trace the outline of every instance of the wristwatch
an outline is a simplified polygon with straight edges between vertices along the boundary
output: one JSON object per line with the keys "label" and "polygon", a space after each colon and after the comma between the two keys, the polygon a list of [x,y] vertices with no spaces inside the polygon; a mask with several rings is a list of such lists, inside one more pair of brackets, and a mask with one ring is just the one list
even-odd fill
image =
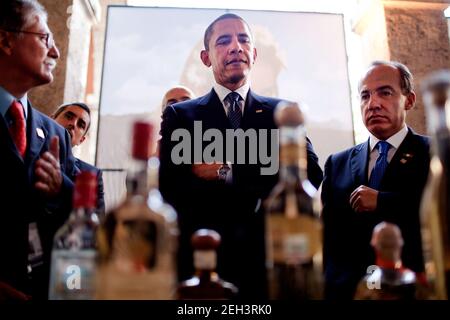
{"label": "wristwatch", "polygon": [[220,166],[218,170],[217,171],[218,179],[224,181],[226,180],[227,174],[230,169],[231,168],[227,165],[229,164],[225,164],[221,166]]}

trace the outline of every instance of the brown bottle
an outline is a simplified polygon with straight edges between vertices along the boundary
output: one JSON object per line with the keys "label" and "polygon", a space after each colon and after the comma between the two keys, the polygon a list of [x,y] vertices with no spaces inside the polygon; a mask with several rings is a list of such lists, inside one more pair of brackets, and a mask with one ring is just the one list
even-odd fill
{"label": "brown bottle", "polygon": [[426,108],[429,131],[432,135],[432,144],[429,177],[423,193],[421,208],[421,228],[425,268],[428,284],[428,299],[448,299],[450,294],[450,178],[449,174],[450,164],[450,71],[442,71],[434,74],[424,81],[423,88],[423,97]]}
{"label": "brown bottle", "polygon": [[367,270],[368,275],[363,278],[358,285],[355,295],[355,300],[415,300],[417,290],[415,273],[409,269],[402,267],[401,254],[403,244],[403,240],[400,229],[395,224],[380,222],[374,229],[372,236],[371,244],[374,248],[376,255],[376,265],[369,266]]}
{"label": "brown bottle", "polygon": [[196,274],[191,278],[181,283],[178,288],[177,293],[177,298],[183,300],[219,300],[232,299],[237,296],[238,289],[232,284],[221,279],[215,271],[216,267],[216,250],[220,244],[221,238],[217,231],[206,229],[200,229],[193,234],[191,241],[194,248],[194,266],[196,270]]}
{"label": "brown bottle", "polygon": [[323,298],[322,256],[322,225],[319,216],[317,191],[307,178],[307,172],[306,141],[303,114],[298,104],[282,102],[277,107],[275,113],[275,119],[280,131],[280,170],[279,181],[272,191],[266,202],[266,251],[269,298],[294,301],[305,300],[314,300]]}

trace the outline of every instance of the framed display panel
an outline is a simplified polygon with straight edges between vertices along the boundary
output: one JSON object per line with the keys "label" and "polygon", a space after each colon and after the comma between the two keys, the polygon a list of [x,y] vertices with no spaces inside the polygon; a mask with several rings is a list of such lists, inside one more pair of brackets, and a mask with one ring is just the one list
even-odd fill
{"label": "framed display panel", "polygon": [[323,13],[210,9],[110,6],[108,12],[100,104],[100,113],[96,160],[96,165],[104,170],[106,208],[113,206],[125,195],[125,175],[131,147],[130,128],[134,119],[149,119],[159,131],[163,95],[171,87],[180,84],[191,88],[198,97],[210,91],[214,80],[212,73],[200,60],[200,52],[203,48],[203,37],[205,29],[214,19],[227,12],[236,13],[248,22],[253,33],[258,54],[251,75],[251,89],[260,95],[273,96],[300,102],[304,107],[308,136],[312,142],[322,167],[327,157],[331,154],[354,145],[352,114],[343,15]]}

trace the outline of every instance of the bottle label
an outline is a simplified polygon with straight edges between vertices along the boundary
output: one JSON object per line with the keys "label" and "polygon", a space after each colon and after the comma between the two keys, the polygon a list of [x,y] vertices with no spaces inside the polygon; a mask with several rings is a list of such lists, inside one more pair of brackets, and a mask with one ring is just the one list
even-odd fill
{"label": "bottle label", "polygon": [[268,257],[273,263],[290,264],[296,264],[309,263],[315,254],[321,252],[321,225],[319,220],[312,217],[301,215],[293,219],[287,219],[284,214],[269,214],[267,222]]}
{"label": "bottle label", "polygon": [[49,298],[52,300],[84,300],[93,299],[94,295],[94,285],[96,264],[95,259],[96,254],[95,250],[84,250],[80,251],[62,250],[53,250],[52,255]]}
{"label": "bottle label", "polygon": [[214,270],[216,267],[216,252],[213,250],[198,250],[194,251],[194,266],[196,270]]}

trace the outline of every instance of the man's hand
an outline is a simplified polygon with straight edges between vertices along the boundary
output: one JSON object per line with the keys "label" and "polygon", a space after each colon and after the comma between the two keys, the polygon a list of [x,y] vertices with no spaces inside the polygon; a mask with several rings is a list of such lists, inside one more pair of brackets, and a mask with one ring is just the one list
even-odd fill
{"label": "man's hand", "polygon": [[50,147],[49,151],[43,153],[41,157],[37,161],[35,167],[36,182],[35,185],[36,189],[41,191],[48,196],[54,196],[58,194],[61,188],[63,178],[61,172],[59,160],[59,138],[55,136],[51,138]]}
{"label": "man's hand", "polygon": [[379,192],[376,190],[363,185],[361,185],[353,191],[350,197],[350,204],[353,210],[357,212],[363,212],[372,211],[376,210],[377,206],[377,198]]}
{"label": "man's hand", "polygon": [[202,179],[209,180],[218,180],[219,178],[217,171],[217,170],[223,165],[218,163],[208,164],[203,163],[201,164],[193,164],[192,167],[192,172],[198,177]]}

